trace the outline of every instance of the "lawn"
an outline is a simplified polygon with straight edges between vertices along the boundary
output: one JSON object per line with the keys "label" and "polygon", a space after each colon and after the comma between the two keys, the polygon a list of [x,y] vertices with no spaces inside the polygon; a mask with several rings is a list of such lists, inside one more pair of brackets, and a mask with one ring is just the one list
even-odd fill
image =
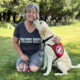
{"label": "lawn", "polygon": [[[54,73],[59,72],[56,68],[53,67],[51,72],[48,76],[44,77],[46,76],[43,76],[43,73],[47,70],[42,71],[42,70],[37,71],[39,72],[33,73],[34,72],[26,73],[20,73],[16,71],[15,62],[16,64],[17,54],[13,47],[12,40],[13,33],[14,29],[0,28],[0,80],[80,80],[80,69],[71,69],[68,73],[68,75],[60,76],[54,76]],[[75,24],[63,26],[51,27],[50,28],[56,36],[57,35],[61,37],[61,40],[65,49],[66,49],[72,61],[73,65],[78,65],[76,64],[80,63],[80,23],[77,23]]]}

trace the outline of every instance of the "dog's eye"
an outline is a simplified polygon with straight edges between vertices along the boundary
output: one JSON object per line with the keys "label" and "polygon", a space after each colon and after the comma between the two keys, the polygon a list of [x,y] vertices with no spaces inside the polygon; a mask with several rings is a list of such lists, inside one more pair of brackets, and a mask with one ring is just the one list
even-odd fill
{"label": "dog's eye", "polygon": [[39,23],[42,24],[42,22]]}

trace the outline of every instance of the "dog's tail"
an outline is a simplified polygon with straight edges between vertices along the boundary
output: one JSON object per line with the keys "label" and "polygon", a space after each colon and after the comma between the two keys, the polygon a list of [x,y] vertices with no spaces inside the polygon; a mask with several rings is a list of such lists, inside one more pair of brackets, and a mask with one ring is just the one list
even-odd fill
{"label": "dog's tail", "polygon": [[71,68],[80,68],[80,64],[79,64],[75,66],[72,65]]}

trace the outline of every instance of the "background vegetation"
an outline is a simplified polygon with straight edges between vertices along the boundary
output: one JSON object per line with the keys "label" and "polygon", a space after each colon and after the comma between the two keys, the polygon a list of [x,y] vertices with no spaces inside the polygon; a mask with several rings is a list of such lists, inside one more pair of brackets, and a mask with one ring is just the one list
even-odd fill
{"label": "background vegetation", "polygon": [[33,3],[39,5],[40,9],[40,19],[43,20],[44,20],[51,23],[52,25],[56,25],[56,23],[66,24],[67,22],[69,25],[69,21],[72,19],[73,21],[73,19],[77,19],[80,20],[80,0],[0,0],[0,21],[5,21],[15,23],[17,23],[23,20],[24,20],[23,15],[25,10],[25,6],[30,3]]}

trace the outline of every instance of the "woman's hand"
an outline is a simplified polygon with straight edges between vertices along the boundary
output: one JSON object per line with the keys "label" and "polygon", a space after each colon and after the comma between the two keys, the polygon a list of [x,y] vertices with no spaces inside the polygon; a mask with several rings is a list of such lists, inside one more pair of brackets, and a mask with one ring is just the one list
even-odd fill
{"label": "woman's hand", "polygon": [[58,36],[54,36],[52,40],[55,44],[60,43],[61,43],[61,38]]}
{"label": "woman's hand", "polygon": [[28,61],[29,59],[26,55],[22,55],[21,58],[23,61]]}

